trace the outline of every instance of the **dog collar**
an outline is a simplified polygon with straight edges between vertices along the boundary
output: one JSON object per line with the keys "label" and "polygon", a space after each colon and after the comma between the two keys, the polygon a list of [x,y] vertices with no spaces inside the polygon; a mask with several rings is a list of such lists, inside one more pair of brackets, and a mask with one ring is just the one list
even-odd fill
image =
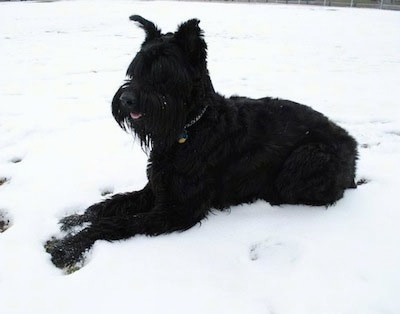
{"label": "dog collar", "polygon": [[188,138],[188,134],[187,129],[188,128],[192,126],[199,121],[204,114],[208,107],[209,106],[205,106],[199,114],[188,123],[185,126],[183,131],[180,135],[178,139],[178,143],[182,144],[185,143]]}

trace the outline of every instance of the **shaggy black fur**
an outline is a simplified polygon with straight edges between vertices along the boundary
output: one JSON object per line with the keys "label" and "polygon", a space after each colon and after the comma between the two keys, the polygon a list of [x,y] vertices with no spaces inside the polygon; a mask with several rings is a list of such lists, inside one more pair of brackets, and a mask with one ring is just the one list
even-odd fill
{"label": "shaggy black fur", "polygon": [[124,129],[132,130],[149,153],[148,182],[143,190],[117,195],[89,207],[83,215],[72,215],[61,220],[63,230],[71,230],[76,226],[82,226],[82,231],[68,234],[65,238],[50,240],[45,246],[57,267],[73,265],[96,240],[115,240],[128,238],[138,234],[155,235],[188,229],[207,216],[211,209],[224,209],[236,204],[249,203],[261,198],[273,205],[284,204],[331,205],[342,197],[345,189],[355,187],[354,178],[357,153],[355,140],[343,129],[309,107],[291,101],[271,98],[253,99],[242,97],[225,98],[214,91],[206,66],[206,46],[198,20],[192,19],[180,25],[175,33],[164,34],[151,22],[139,16],[131,16],[131,20],[138,22],[145,31],[146,37],[140,50],[128,68],[126,82],[117,92],[112,102],[112,113],[119,125]]}

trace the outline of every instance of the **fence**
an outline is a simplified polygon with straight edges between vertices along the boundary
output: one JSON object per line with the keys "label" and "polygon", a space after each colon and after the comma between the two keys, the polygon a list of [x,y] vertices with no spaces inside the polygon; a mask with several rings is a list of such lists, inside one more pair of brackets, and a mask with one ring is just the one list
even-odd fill
{"label": "fence", "polygon": [[[400,0],[216,0],[222,2],[241,2],[270,3],[300,4],[319,5],[326,6],[349,7],[376,8],[381,9],[400,10]],[[28,1],[26,0],[0,0],[0,2],[11,1]],[[56,0],[35,0],[41,2],[55,1]],[[201,0],[211,2],[215,0]]]}
{"label": "fence", "polygon": [[[400,10],[400,0],[270,0],[269,2],[281,3],[304,4],[317,5],[330,6],[353,7],[376,8],[383,9]],[[264,1],[268,3],[268,0]]]}
{"label": "fence", "polygon": [[223,2],[238,2],[261,3],[273,3],[296,4],[320,5],[323,6],[349,7],[372,8],[383,9],[396,10],[400,10],[400,0],[182,0],[184,1],[188,1]]}

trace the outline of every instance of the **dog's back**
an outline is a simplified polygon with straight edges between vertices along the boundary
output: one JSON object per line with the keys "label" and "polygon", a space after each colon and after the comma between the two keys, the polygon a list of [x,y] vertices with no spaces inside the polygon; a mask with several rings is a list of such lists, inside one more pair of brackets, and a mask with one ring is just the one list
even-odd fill
{"label": "dog's back", "polygon": [[[329,205],[341,198],[345,189],[354,187],[355,165],[357,157],[357,143],[345,130],[332,122],[322,114],[308,107],[291,101],[271,98],[253,99],[237,96],[227,99],[217,95],[213,106],[208,109],[204,120],[194,132],[200,136],[193,135],[193,145],[197,146],[200,160],[210,160],[210,182],[215,182],[215,186],[210,187],[210,194],[215,195],[215,207],[222,208],[263,198],[273,204],[292,203],[290,204]],[[204,149],[199,145],[204,142]],[[206,156],[202,156],[202,150]]]}

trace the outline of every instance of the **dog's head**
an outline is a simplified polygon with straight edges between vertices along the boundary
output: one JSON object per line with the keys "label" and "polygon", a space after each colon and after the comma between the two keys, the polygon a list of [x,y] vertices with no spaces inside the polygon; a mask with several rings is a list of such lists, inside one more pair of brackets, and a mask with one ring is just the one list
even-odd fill
{"label": "dog's head", "polygon": [[203,38],[202,31],[199,27],[199,20],[193,19],[181,24],[176,32],[163,34],[155,24],[135,14],[129,18],[137,22],[145,32],[146,36],[141,48],[129,66],[127,72],[127,81],[119,89],[113,98],[112,107],[113,116],[122,128],[132,130],[140,139],[142,146],[171,145],[177,141],[179,136],[190,121],[194,119],[207,105],[207,99],[213,91],[206,64],[206,44]]}

